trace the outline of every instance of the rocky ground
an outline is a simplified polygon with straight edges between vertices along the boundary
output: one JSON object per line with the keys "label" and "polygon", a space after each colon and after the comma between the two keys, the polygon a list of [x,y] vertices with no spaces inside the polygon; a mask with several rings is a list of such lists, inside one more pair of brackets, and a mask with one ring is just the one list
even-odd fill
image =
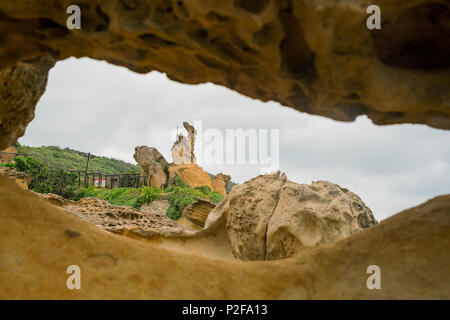
{"label": "rocky ground", "polygon": [[[2,284],[0,298],[49,298],[60,299],[83,298],[232,299],[293,299],[306,298],[317,299],[332,298],[336,299],[409,298],[450,298],[448,266],[450,262],[448,252],[450,244],[450,195],[435,198],[420,206],[400,213],[381,223],[364,230],[334,244],[306,249],[287,259],[268,261],[244,261],[201,255],[199,250],[183,252],[180,245],[177,250],[154,242],[144,242],[107,232],[70,214],[36,195],[21,188],[10,179],[0,176],[0,280]],[[65,269],[72,264],[78,264],[82,271],[82,290],[67,290]],[[374,264],[380,266],[382,274],[382,290],[370,290],[366,287],[367,267]],[[199,239],[194,237],[183,240],[185,248]]]}
{"label": "rocky ground", "polygon": [[[194,230],[184,226],[167,217],[164,211],[147,207],[142,211],[126,206],[117,206],[109,204],[107,201],[95,198],[84,198],[77,201],[73,201],[65,199],[60,196],[52,194],[36,194],[53,204],[58,206],[64,209],[68,212],[83,220],[112,233],[123,234],[132,237],[137,237],[146,238],[157,235],[169,237],[175,235],[179,236],[192,234]],[[155,203],[152,207],[157,207]],[[165,207],[161,206],[162,210]]]}

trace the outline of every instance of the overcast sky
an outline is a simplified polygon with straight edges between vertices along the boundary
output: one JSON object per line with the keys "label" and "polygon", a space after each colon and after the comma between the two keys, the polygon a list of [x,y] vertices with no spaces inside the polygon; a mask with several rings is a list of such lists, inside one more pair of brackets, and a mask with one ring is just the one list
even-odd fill
{"label": "overcast sky", "polygon": [[[30,146],[55,145],[116,158],[135,163],[133,157],[134,147],[140,145],[154,146],[171,162],[171,150],[176,126],[182,127],[182,122],[202,121],[202,132],[217,128],[225,137],[225,129],[279,129],[279,169],[286,173],[289,179],[299,183],[308,183],[319,180],[328,180],[347,188],[359,195],[371,209],[378,220],[382,220],[402,210],[419,204],[435,196],[450,192],[450,131],[439,130],[420,125],[375,126],[365,117],[359,117],[354,123],[344,123],[295,111],[272,102],[266,103],[248,98],[228,89],[211,84],[187,85],[171,81],[163,74],[155,72],[143,75],[101,61],[71,58],[60,62],[50,71],[47,89],[37,106],[36,116],[19,142]],[[260,165],[224,165],[202,164],[203,168],[212,173],[224,172],[231,175],[233,181],[241,183],[259,174],[261,169]]]}

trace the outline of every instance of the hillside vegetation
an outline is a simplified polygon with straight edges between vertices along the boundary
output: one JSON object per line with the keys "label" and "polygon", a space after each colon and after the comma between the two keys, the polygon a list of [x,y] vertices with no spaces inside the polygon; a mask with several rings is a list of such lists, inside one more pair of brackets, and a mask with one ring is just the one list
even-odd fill
{"label": "hillside vegetation", "polygon": [[[55,146],[32,147],[26,146],[18,145],[18,153],[25,153],[31,155],[33,158],[38,159],[50,167],[60,168],[66,170],[86,170],[87,153],[85,153],[68,148],[62,148]],[[139,169],[137,165],[131,164],[117,159],[100,156],[91,155],[88,172],[100,172],[104,174],[136,173],[139,173]]]}

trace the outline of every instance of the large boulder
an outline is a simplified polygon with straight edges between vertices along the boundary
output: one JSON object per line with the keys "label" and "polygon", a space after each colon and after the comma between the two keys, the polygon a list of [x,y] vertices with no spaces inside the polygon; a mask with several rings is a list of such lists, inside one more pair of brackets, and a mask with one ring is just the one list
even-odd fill
{"label": "large boulder", "polygon": [[149,176],[149,184],[156,186],[161,188],[166,185],[167,181],[167,175],[165,169],[169,165],[163,156],[157,149],[153,147],[143,146],[138,146],[135,148],[135,152],[133,156],[137,163],[140,165],[141,169],[140,175]]}
{"label": "large boulder", "polygon": [[210,214],[206,223],[206,229],[212,229],[225,225],[229,241],[234,254],[238,258],[244,260],[271,260],[289,257],[305,248],[332,244],[377,223],[370,210],[357,195],[335,184],[325,181],[314,182],[310,184],[300,184],[287,180],[286,176],[278,172],[273,174],[261,175],[243,184],[235,186],[227,198],[220,203]]}

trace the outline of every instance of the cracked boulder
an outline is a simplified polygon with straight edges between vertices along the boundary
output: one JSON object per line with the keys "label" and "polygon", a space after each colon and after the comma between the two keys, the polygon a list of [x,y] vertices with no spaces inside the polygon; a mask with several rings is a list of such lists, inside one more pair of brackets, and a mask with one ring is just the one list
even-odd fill
{"label": "cracked boulder", "polygon": [[323,116],[342,121],[353,121],[358,115],[367,115],[375,124],[419,123],[442,129],[450,129],[450,13],[450,2],[441,0],[394,0],[378,3],[381,10],[381,29],[370,30],[366,28],[367,10],[372,1],[334,0],[246,0],[224,1],[175,0],[118,0],[114,1],[80,0],[75,3],[81,8],[81,30],[69,30],[66,26],[68,1],[60,0],[0,1],[0,149],[7,147],[23,134],[27,124],[32,120],[36,103],[44,90],[48,72],[53,60],[62,60],[71,57],[88,57],[125,67],[135,72],[146,73],[156,70],[166,73],[170,79],[187,84],[213,83],[227,87],[247,96],[265,101],[275,101],[300,111]]}
{"label": "cracked boulder", "polygon": [[244,260],[272,260],[290,257],[304,248],[316,247],[335,243],[377,223],[371,211],[357,195],[344,188],[327,181],[320,181],[309,184],[300,184],[287,180],[286,176],[278,172],[274,174],[261,175],[233,188],[230,194],[209,214],[205,229],[212,230],[226,226],[226,231],[229,242],[235,257]]}

